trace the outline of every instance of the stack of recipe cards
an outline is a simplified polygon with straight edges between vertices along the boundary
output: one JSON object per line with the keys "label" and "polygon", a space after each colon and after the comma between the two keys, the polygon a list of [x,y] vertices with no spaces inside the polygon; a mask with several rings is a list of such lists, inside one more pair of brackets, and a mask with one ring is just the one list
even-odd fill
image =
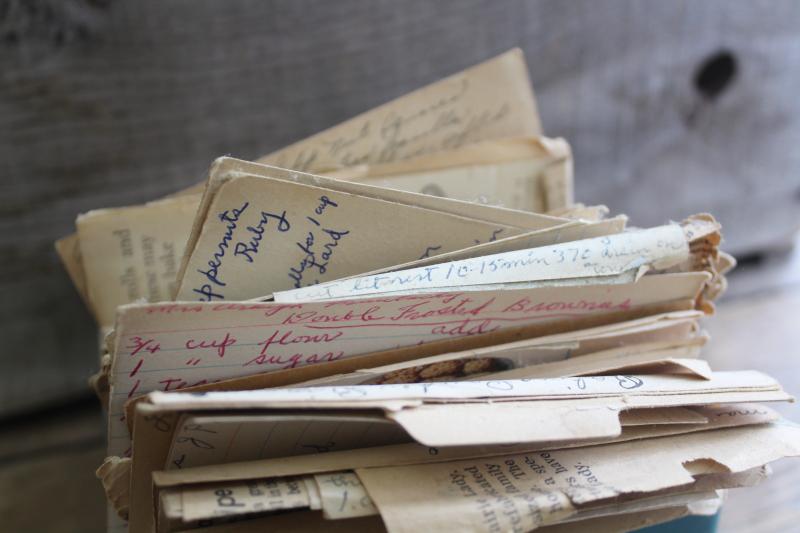
{"label": "stack of recipe cards", "polygon": [[698,356],[707,338],[698,321],[712,313],[734,259],[720,250],[721,228],[711,215],[700,214],[652,228],[627,228],[625,216],[608,217],[606,208],[572,203],[571,155],[565,140],[543,138],[521,53],[515,50],[375,109],[254,163],[226,157],[214,162],[204,185],[146,205],[90,212],[77,218],[77,233],[57,243],[64,263],[103,331],[101,370],[92,381],[108,410],[108,458],[98,470],[112,508],[109,529],[139,532],[292,530],[423,531],[625,531],[691,514],[714,514],[724,489],[753,486],[768,476],[768,462],[800,454],[800,430],[763,404],[791,399],[774,379],[755,371],[715,372]]}

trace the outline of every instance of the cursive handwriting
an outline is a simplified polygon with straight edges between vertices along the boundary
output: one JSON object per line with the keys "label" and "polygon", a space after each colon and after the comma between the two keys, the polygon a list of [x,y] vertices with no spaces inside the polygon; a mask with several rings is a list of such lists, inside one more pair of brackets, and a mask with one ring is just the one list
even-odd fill
{"label": "cursive handwriting", "polygon": [[228,331],[223,338],[219,340],[215,339],[205,339],[197,340],[193,338],[187,340],[184,347],[188,350],[207,348],[215,348],[219,357],[224,357],[226,348],[235,344],[237,339],[231,335]]}
{"label": "cursive handwriting", "polygon": [[258,254],[265,229],[270,219],[277,220],[277,230],[284,233],[290,229],[290,225],[286,217],[285,209],[280,215],[269,213],[262,211],[260,220],[256,226],[247,226],[245,230],[253,235],[247,242],[236,242],[234,249],[234,256],[241,256],[249,263],[253,262],[253,256]]}
{"label": "cursive handwriting", "polygon": [[194,288],[193,291],[201,296],[200,301],[211,301],[215,298],[224,300],[224,296],[220,292],[216,292],[214,286],[219,287],[223,287],[227,284],[221,280],[219,276],[219,270],[226,252],[228,249],[239,219],[249,205],[249,202],[245,202],[241,207],[223,211],[217,216],[222,222],[226,223],[226,228],[222,240],[217,244],[217,248],[212,257],[208,262],[208,270],[196,270],[201,274],[203,274],[210,283],[203,284],[200,288]]}
{"label": "cursive handwriting", "polygon": [[[300,288],[308,271],[313,271],[320,276],[326,274],[328,264],[340,240],[349,234],[350,230],[336,230],[323,227],[321,222],[314,217],[308,215],[306,219],[320,229],[321,237],[327,237],[327,241],[320,247],[316,247],[319,243],[317,239],[318,233],[309,230],[304,241],[295,243],[298,248],[305,254],[297,266],[289,269],[288,276],[293,282],[294,288]],[[329,207],[338,207],[337,203],[325,196],[321,196],[319,205],[313,210],[317,216],[323,215]],[[320,283],[316,279],[311,284]]]}

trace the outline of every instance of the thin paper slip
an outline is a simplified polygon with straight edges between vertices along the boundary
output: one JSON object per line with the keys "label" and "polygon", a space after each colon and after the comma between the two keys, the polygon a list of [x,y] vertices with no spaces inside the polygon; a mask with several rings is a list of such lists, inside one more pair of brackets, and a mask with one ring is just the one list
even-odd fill
{"label": "thin paper slip", "polygon": [[[366,276],[370,276],[403,270],[441,264],[452,261],[457,261],[490,255],[570,242],[596,237],[618,234],[625,229],[626,217],[615,217],[611,219],[594,222],[584,222],[570,221],[553,227],[521,233],[511,237],[507,237],[479,244],[451,252],[443,253],[392,266],[341,278],[335,282],[345,282]],[[267,295],[253,300],[259,301],[272,300],[274,295]]]}
{"label": "thin paper slip", "polygon": [[518,380],[440,382],[371,386],[319,387],[197,393],[171,392],[151,392],[148,399],[153,404],[178,409],[319,408],[329,405],[333,408],[363,407],[370,408],[385,406],[387,411],[392,411],[396,402],[406,402],[412,406],[427,403],[440,403],[486,401],[499,402],[506,401],[545,400],[627,395],[646,396],[736,392],[778,392],[782,389],[773,378],[756,371],[715,372],[708,381],[668,375],[624,376],[592,376],[584,378],[558,378]]}
{"label": "thin paper slip", "polygon": [[307,288],[275,292],[274,299],[278,302],[293,302],[355,297],[365,295],[400,292],[413,293],[422,290],[446,290],[461,286],[500,285],[531,281],[572,280],[587,278],[596,283],[630,272],[634,274],[648,268],[665,269],[685,261],[689,256],[689,247],[682,228],[677,225],[666,225],[647,230],[633,231],[549,246],[502,253],[423,267],[319,284]]}

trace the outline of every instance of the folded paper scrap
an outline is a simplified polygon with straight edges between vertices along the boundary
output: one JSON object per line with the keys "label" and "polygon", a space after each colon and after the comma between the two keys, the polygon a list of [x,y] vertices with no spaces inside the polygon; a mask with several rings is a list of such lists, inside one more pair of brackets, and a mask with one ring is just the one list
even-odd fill
{"label": "folded paper scrap", "polygon": [[109,531],[158,532],[343,531],[627,531],[688,515],[715,513],[724,490],[755,485],[767,477],[771,460],[798,455],[799,429],[763,404],[791,399],[774,379],[755,371],[714,372],[700,356],[708,338],[701,321],[712,314],[735,260],[721,249],[722,227],[711,215],[702,213],[648,228],[628,227],[628,218],[602,206],[573,203],[572,151],[566,140],[545,137],[522,52],[513,50],[378,107],[252,162],[223,156],[212,163],[206,182],[145,204],[90,211],[77,217],[75,233],[55,243],[59,256],[100,328],[100,371],[90,380],[108,412],[108,458],[97,471],[109,500]]}
{"label": "folded paper scrap", "polygon": [[[204,524],[258,518],[257,527],[270,527],[269,514],[292,511],[301,522],[317,519],[334,520],[379,515],[388,531],[415,531],[428,526],[438,531],[492,531],[495,524],[505,531],[518,522],[527,530],[560,522],[680,507],[717,498],[716,490],[755,484],[765,477],[765,463],[800,453],[800,429],[780,419],[772,410],[755,402],[791,400],[774,380],[754,371],[712,373],[709,377],[665,375],[600,376],[556,379],[447,382],[395,385],[300,388],[208,393],[152,393],[136,407],[130,517],[132,530],[176,531]],[[765,444],[757,452],[742,456],[742,446]],[[651,468],[628,468],[626,464],[652,464]]]}

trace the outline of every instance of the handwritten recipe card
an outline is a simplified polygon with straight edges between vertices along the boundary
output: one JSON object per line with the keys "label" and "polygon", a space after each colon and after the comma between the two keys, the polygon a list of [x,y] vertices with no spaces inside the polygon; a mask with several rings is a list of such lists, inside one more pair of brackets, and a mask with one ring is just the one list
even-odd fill
{"label": "handwritten recipe card", "polygon": [[721,224],[705,212],[645,229],[602,205],[574,203],[572,150],[567,140],[544,136],[523,52],[513,49],[251,162],[222,156],[211,163],[206,182],[145,204],[90,211],[77,218],[77,232],[60,239],[55,247],[101,331],[99,372],[90,379],[108,413],[108,457],[96,472],[108,499],[108,531],[137,533],[354,530],[399,533],[425,531],[492,533],[552,527],[591,531],[627,531],[689,515],[717,513],[721,490],[763,483],[771,461],[800,455],[800,428],[763,404],[792,400],[775,379],[754,370],[718,372],[700,357],[709,337],[701,321],[712,314],[736,260],[722,250]]}

